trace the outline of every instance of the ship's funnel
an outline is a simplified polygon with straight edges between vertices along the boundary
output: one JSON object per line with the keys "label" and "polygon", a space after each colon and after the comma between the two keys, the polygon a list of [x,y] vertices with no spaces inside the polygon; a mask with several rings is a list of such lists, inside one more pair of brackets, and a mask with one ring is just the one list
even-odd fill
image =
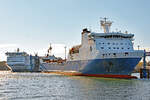
{"label": "ship's funnel", "polygon": [[104,32],[105,33],[109,33],[110,32],[110,28],[112,23],[111,21],[107,21],[107,18],[106,17],[104,18],[100,21],[102,28],[103,26]]}

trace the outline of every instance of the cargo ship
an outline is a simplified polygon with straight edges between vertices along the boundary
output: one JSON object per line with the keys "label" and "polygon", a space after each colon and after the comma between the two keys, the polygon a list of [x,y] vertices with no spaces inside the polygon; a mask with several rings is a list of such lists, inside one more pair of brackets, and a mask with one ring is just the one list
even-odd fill
{"label": "cargo ship", "polygon": [[34,56],[30,55],[26,52],[20,52],[20,50],[21,49],[17,48],[17,51],[13,52],[7,52],[5,53],[7,57],[7,65],[11,70],[13,72],[32,72],[39,71],[39,63],[38,65],[39,61],[37,60],[39,60],[37,55]]}
{"label": "cargo ship", "polygon": [[[98,33],[89,31],[87,28],[83,29],[82,34],[81,32],[82,36],[81,44],[76,46],[73,46],[69,51],[68,58],[64,60],[60,59],[56,59],[54,56],[55,59],[47,59],[52,57],[49,55],[43,59],[42,60],[41,64],[43,72],[52,72],[67,75],[91,76],[101,77],[118,78],[137,78],[131,75],[132,72],[143,56],[144,52],[143,50],[134,50],[133,45],[134,38],[134,34],[128,33],[127,31],[123,33],[124,32],[118,31],[120,32],[111,32],[110,30],[112,23],[112,21],[108,21],[106,17],[100,21],[100,24],[104,31],[103,33]],[[53,49],[52,48],[51,46],[49,50]]]}

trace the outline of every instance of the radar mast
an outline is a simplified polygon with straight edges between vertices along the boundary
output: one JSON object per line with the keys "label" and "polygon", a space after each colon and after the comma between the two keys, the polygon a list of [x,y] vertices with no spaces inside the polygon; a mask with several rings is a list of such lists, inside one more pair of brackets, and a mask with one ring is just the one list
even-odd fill
{"label": "radar mast", "polygon": [[108,18],[104,17],[104,18],[101,19],[103,20],[100,20],[101,25],[104,30],[104,33],[109,33],[110,32],[110,28],[112,24],[112,21],[107,21]]}

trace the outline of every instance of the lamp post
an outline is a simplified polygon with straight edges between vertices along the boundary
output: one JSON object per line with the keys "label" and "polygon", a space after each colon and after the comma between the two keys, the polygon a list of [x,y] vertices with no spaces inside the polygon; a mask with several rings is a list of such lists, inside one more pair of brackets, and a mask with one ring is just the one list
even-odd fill
{"label": "lamp post", "polygon": [[65,47],[65,62],[66,60],[66,49],[67,47],[65,45],[64,49]]}

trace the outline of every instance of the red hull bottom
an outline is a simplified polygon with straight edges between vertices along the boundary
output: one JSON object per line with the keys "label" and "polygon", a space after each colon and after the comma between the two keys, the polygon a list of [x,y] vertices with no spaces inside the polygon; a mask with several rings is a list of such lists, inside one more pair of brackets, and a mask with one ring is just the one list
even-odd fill
{"label": "red hull bottom", "polygon": [[137,77],[136,76],[126,75],[112,75],[106,74],[108,75],[104,74],[85,74],[74,72],[63,72],[55,71],[53,72],[42,72],[45,73],[54,73],[63,75],[74,76],[84,76],[95,77],[99,77],[110,78],[114,78],[127,79],[137,79]]}

